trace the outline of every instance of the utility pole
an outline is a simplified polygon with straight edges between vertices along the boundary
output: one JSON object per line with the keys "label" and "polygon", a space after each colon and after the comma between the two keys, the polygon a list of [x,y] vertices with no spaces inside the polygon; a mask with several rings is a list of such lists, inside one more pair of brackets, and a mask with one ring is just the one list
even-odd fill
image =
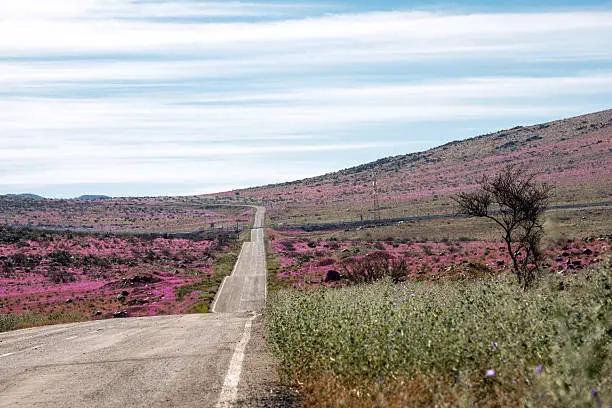
{"label": "utility pole", "polygon": [[378,193],[377,175],[375,171],[374,176],[373,186],[374,202],[374,208],[375,218],[376,220],[380,220],[380,208],[378,194]]}

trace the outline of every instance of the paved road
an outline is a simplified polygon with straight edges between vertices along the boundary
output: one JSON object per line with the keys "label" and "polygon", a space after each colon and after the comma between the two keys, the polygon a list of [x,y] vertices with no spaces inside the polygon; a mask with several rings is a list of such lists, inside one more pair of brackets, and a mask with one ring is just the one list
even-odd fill
{"label": "paved road", "polygon": [[[216,313],[105,320],[21,330],[0,334],[0,407],[225,407],[242,398],[238,392],[244,360],[264,357],[246,355],[256,314],[244,311],[257,311],[263,307],[265,299],[265,253],[263,245],[263,230],[264,208],[258,208],[251,242],[245,244],[233,276],[228,279],[216,302]],[[250,382],[256,384],[257,373],[248,373]]]}
{"label": "paved road", "polygon": [[232,274],[224,280],[213,308],[213,312],[222,313],[259,310],[264,306],[265,298],[267,272],[266,267],[263,224],[264,220],[264,208],[258,208],[255,219],[254,228],[251,232],[251,242],[244,243],[238,260]]}

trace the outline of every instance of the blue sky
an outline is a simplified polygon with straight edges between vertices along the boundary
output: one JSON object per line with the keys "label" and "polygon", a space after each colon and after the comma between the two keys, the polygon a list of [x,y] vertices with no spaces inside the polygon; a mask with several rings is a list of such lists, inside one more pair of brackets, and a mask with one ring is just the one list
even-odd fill
{"label": "blue sky", "polygon": [[230,2],[145,0],[22,0],[0,3],[0,193],[32,192],[52,197],[69,197],[91,192],[121,196],[199,194],[311,177],[388,156],[424,150],[444,143],[510,127],[568,117],[612,107],[612,3],[608,1],[501,1],[493,2],[359,1]]}

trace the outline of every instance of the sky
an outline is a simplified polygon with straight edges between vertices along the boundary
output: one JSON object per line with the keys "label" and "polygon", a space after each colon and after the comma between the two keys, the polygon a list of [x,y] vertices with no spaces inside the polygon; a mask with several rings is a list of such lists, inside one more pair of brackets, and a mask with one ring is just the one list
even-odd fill
{"label": "sky", "polygon": [[0,194],[29,192],[51,197],[72,197],[87,193],[120,196],[186,195],[218,192],[315,176],[389,156],[425,150],[449,142],[520,125],[534,124],[612,108],[612,2],[583,0],[443,1],[344,0],[256,1],[142,0],[0,0]]}

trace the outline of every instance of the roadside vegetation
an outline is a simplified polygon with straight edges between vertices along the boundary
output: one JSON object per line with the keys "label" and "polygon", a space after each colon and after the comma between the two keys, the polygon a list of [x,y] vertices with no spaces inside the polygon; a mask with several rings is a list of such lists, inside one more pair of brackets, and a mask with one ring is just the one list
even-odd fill
{"label": "roadside vegetation", "polygon": [[526,292],[520,288],[511,274],[453,282],[426,282],[410,281],[395,285],[388,279],[374,283],[342,288],[321,288],[309,290],[284,290],[270,294],[267,312],[267,325],[270,344],[281,362],[281,372],[285,380],[303,393],[305,406],[388,407],[424,406],[469,406],[600,407],[612,403],[612,273],[609,259],[598,268],[574,274],[549,273],[533,288]]}
{"label": "roadside vegetation", "polygon": [[290,286],[289,283],[279,278],[282,268],[281,258],[270,241],[266,238],[265,243],[266,254],[267,276],[267,291],[276,291]]}
{"label": "roadside vegetation", "polygon": [[48,325],[84,321],[89,318],[79,313],[57,313],[41,315],[39,314],[0,314],[0,332],[10,331],[24,328]]}

